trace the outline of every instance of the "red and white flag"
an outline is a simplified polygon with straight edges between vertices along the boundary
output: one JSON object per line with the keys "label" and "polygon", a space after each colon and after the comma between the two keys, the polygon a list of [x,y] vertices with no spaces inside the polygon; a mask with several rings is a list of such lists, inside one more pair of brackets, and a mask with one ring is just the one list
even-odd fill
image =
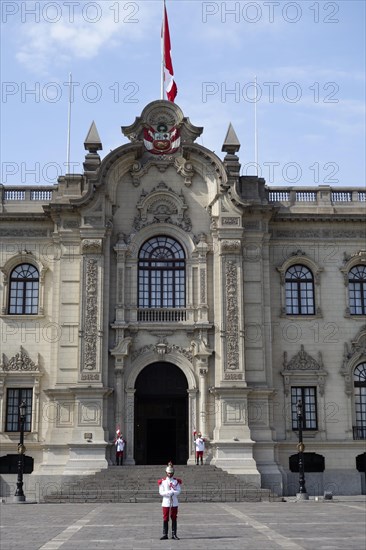
{"label": "red and white flag", "polygon": [[177,94],[177,86],[174,80],[174,73],[173,66],[171,58],[171,47],[170,36],[167,12],[166,7],[164,1],[164,17],[162,31],[162,44],[163,66],[163,91],[166,96],[168,100],[174,102],[175,98]]}

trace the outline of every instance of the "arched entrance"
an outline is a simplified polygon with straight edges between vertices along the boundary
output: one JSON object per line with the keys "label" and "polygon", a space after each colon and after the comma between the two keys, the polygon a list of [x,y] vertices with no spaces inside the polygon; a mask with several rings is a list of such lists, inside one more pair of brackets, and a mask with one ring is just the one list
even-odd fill
{"label": "arched entrance", "polygon": [[185,464],[188,459],[188,396],[187,392],[188,386],[186,378],[181,369],[171,363],[163,362],[158,362],[149,365],[142,370],[136,379],[135,390],[135,444],[134,455],[136,464],[165,464],[170,460],[177,464]]}

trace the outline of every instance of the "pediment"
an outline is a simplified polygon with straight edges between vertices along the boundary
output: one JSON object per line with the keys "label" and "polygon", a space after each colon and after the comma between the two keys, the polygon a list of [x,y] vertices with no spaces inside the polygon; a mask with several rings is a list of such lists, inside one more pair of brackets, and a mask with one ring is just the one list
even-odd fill
{"label": "pediment", "polygon": [[318,361],[317,361],[310,355],[306,352],[302,344],[300,350],[288,363],[287,358],[287,352],[284,352],[284,371],[316,371],[323,370],[323,365],[321,353],[320,351]]}
{"label": "pediment", "polygon": [[0,366],[0,370],[4,372],[25,372],[40,373],[39,360],[39,354],[37,364],[30,358],[22,346],[20,346],[20,351],[13,356],[8,360],[4,353],[2,357],[2,362]]}

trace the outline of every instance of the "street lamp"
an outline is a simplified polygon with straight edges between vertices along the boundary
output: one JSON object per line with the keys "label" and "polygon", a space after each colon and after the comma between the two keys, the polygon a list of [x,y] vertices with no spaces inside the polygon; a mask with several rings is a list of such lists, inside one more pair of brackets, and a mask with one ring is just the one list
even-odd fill
{"label": "street lamp", "polygon": [[14,497],[14,502],[24,502],[26,499],[23,490],[23,483],[24,461],[24,454],[26,450],[24,443],[24,428],[26,416],[26,411],[27,407],[26,402],[22,401],[19,406],[20,432],[20,441],[18,445],[18,459],[17,482],[17,486],[16,491]]}
{"label": "street lamp", "polygon": [[299,437],[299,442],[297,446],[298,452],[299,476],[299,492],[296,497],[300,500],[308,500],[308,495],[305,486],[304,460],[303,453],[305,449],[302,438],[303,420],[303,405],[301,400],[299,400],[296,407],[297,409],[297,418]]}

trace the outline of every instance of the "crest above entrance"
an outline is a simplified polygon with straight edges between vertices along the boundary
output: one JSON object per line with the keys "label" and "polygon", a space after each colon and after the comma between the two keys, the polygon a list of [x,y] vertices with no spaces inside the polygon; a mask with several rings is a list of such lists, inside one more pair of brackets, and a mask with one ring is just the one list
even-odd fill
{"label": "crest above entrance", "polygon": [[141,116],[136,118],[135,122],[129,126],[122,126],[122,132],[132,143],[142,142],[144,146],[145,152],[155,155],[171,154],[176,152],[184,144],[192,143],[202,134],[203,128],[194,126],[177,105],[169,101],[163,100],[157,100],[147,105],[142,112]]}

